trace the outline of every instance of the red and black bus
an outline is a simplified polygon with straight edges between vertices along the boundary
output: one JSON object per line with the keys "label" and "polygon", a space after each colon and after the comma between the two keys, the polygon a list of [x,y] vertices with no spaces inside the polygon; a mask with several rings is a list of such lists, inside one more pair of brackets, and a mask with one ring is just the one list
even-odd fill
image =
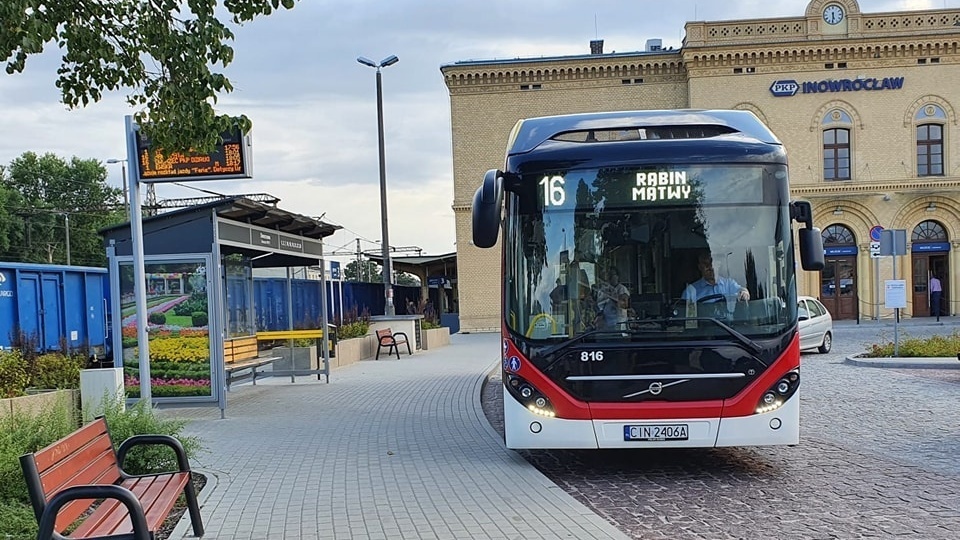
{"label": "red and black bus", "polygon": [[520,120],[510,135],[504,170],[489,170],[473,200],[473,240],[478,247],[493,247],[502,233],[503,390],[506,444],[510,448],[700,447],[798,444],[800,366],[793,221],[805,225],[797,230],[802,269],[819,270],[824,265],[820,231],[813,227],[810,203],[790,200],[786,151],[777,137],[750,112],[726,110],[675,110],[595,113]]}

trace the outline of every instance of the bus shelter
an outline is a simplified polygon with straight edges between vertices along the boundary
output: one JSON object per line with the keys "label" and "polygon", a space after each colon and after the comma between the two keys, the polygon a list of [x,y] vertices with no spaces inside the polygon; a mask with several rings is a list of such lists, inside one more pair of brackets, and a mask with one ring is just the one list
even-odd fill
{"label": "bus shelter", "polygon": [[[323,240],[341,227],[238,195],[142,219],[148,321],[150,385],[154,405],[217,405],[225,417],[228,361],[262,358],[261,367],[270,361],[255,345],[241,351],[231,346],[228,356],[224,347],[244,337],[254,338],[257,334],[253,288],[253,268],[323,266]],[[109,309],[111,316],[110,330],[114,366],[122,369],[127,398],[138,399],[141,385],[138,362],[137,321],[134,288],[133,249],[129,222],[101,230],[107,252],[110,282]],[[294,369],[291,362],[291,373],[273,370],[271,375],[324,375],[329,382],[330,369],[328,335],[321,331],[323,362],[314,369]],[[326,306],[322,304],[314,330],[327,328]],[[322,275],[317,287],[326,287]],[[325,295],[319,296],[325,305]]]}

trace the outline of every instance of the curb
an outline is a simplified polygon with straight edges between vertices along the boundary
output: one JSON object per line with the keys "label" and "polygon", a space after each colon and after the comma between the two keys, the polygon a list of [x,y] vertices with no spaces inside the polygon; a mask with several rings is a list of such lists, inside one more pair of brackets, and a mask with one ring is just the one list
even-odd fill
{"label": "curb", "polygon": [[[219,478],[213,470],[195,468],[191,467],[192,471],[206,476],[206,484],[197,497],[201,513],[201,517],[203,517],[203,510],[207,502],[219,483]],[[173,540],[187,538],[196,538],[193,534],[192,524],[190,519],[189,512],[185,511],[177,524],[171,532],[168,539]]]}
{"label": "curb", "polygon": [[908,357],[864,358],[853,356],[847,356],[843,363],[864,367],[887,368],[942,369],[960,369],[960,360],[948,357],[940,358]]}

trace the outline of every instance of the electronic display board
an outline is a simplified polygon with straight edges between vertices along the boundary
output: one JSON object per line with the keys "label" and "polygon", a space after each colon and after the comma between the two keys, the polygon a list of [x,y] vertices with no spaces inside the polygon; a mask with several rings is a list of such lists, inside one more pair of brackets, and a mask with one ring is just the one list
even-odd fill
{"label": "electronic display board", "polygon": [[242,134],[239,129],[221,134],[221,141],[211,153],[179,153],[165,154],[162,149],[152,149],[149,141],[138,129],[135,135],[139,180],[145,183],[205,180],[239,179],[252,178],[252,169],[251,164],[252,146],[249,134]]}

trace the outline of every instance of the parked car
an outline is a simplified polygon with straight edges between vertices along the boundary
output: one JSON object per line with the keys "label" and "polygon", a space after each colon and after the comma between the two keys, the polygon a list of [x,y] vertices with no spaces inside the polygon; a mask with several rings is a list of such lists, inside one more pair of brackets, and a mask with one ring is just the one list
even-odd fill
{"label": "parked car", "polygon": [[799,331],[800,337],[800,350],[817,348],[820,353],[828,353],[832,347],[832,317],[823,304],[817,298],[806,296],[799,296],[798,301]]}

